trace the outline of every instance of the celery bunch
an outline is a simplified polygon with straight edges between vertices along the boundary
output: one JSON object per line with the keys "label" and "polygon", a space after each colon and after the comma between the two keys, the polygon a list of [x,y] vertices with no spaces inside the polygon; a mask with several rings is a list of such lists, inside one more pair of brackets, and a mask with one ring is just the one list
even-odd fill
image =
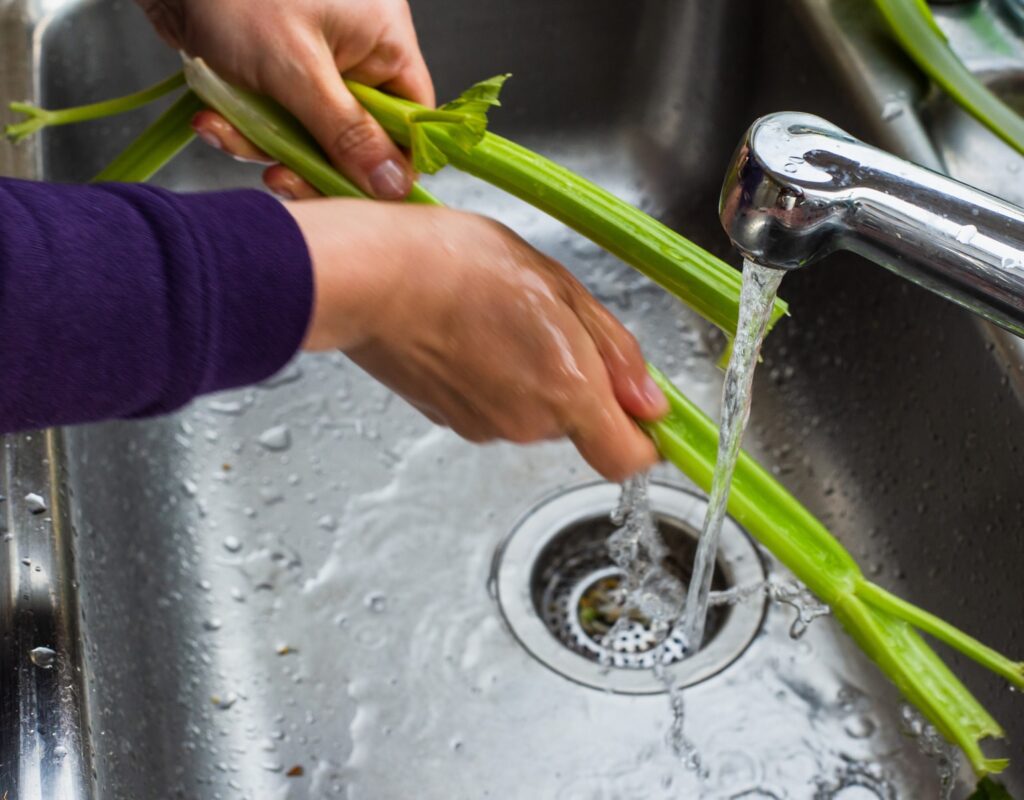
{"label": "celery bunch", "polygon": [[[1003,770],[1008,761],[986,757],[979,744],[986,738],[1003,736],[1000,726],[920,636],[927,633],[964,653],[1019,688],[1024,689],[1024,663],[1013,662],[940,619],[892,595],[867,580],[848,551],[758,463],[743,452],[737,465],[729,500],[729,512],[823,601],[863,650],[947,739],[962,748],[979,777]],[[486,112],[497,103],[504,75],[476,85],[459,98],[434,111],[350,81],[350,90],[396,141],[411,148],[416,167],[431,173],[449,164],[497,185],[559,219],[637,268],[732,335],[738,313],[740,278],[736,271],[637,209],[568,170],[487,130]],[[170,159],[190,133],[183,111],[204,104],[216,109],[268,155],[295,170],[326,195],[363,196],[356,186],[333,168],[307,132],[275,102],[228,85],[199,60],[188,60],[184,69],[190,90],[98,177],[144,180]],[[662,455],[703,488],[709,488],[717,453],[718,427],[652,366],[651,373],[669,398],[671,411],[665,419],[644,425]],[[419,186],[408,199],[415,202],[440,203]],[[773,319],[785,313],[785,304],[778,302]],[[21,135],[16,125],[7,134]]]}

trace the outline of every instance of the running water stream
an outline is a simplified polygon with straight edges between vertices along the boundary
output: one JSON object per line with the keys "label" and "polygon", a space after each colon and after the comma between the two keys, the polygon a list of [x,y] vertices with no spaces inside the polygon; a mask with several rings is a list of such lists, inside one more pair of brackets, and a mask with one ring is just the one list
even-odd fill
{"label": "running water stream", "polygon": [[735,588],[718,599],[711,596],[711,586],[732,476],[738,457],[743,432],[749,417],[753,374],[783,271],[745,262],[737,332],[724,382],[719,447],[708,506],[699,542],[692,576],[683,605],[683,587],[661,567],[665,552],[647,497],[648,476],[638,475],[624,483],[620,504],[611,518],[620,528],[607,540],[611,557],[624,572],[623,613],[605,637],[609,645],[629,624],[634,611],[648,618],[651,630],[660,642],[654,661],[654,672],[665,685],[671,701],[673,719],[668,739],[673,750],[691,769],[700,770],[700,757],[684,733],[685,708],[682,690],[666,670],[664,647],[668,631],[674,628],[681,632],[689,654],[697,651],[704,636],[708,607],[714,601],[729,605],[761,591],[797,607],[800,612],[792,634],[796,637],[819,612],[805,617],[796,599],[800,588],[785,589],[767,584]]}
{"label": "running water stream", "polygon": [[737,331],[724,381],[718,452],[707,509],[698,545],[692,578],[689,585],[680,627],[691,653],[699,649],[704,634],[712,582],[721,531],[727,508],[730,485],[740,450],[743,433],[749,418],[753,376],[761,347],[783,272],[745,261],[744,265]]}

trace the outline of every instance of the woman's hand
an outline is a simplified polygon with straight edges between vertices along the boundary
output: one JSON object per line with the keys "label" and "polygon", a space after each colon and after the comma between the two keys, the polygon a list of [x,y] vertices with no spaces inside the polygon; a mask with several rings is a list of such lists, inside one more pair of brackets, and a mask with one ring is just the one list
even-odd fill
{"label": "woman's hand", "polygon": [[[290,110],[315,137],[336,166],[369,194],[379,199],[401,199],[409,192],[415,175],[403,154],[345,87],[342,75],[432,107],[435,93],[416,39],[407,0],[139,0],[163,38],[175,47],[204,59],[219,75],[232,82],[270,96]],[[212,112],[202,112],[195,125],[206,142],[257,160],[262,154],[239,137],[224,120]],[[296,176],[278,171],[270,176],[293,182]],[[287,186],[274,187],[287,194]]]}
{"label": "woman's hand", "polygon": [[307,350],[341,349],[372,375],[405,398],[428,417],[476,443],[500,438],[522,443],[568,436],[595,469],[609,479],[620,480],[656,462],[656,449],[631,418],[656,419],[667,411],[667,401],[649,378],[637,341],[559,264],[536,251],[507,228],[487,218],[446,209],[355,200],[322,199],[286,204],[302,230],[313,260],[316,291],[314,311],[304,346]]}

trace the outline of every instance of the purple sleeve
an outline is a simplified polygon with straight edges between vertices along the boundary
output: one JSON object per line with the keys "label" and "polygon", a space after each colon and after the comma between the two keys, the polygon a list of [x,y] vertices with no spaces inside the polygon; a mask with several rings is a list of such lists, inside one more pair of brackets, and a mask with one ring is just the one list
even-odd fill
{"label": "purple sleeve", "polygon": [[274,373],[295,353],[304,336],[312,308],[313,278],[307,247],[291,215],[271,196],[252,190],[182,195],[143,185],[69,186],[0,178],[0,432],[107,419],[160,414],[181,407],[197,395],[256,382]]}

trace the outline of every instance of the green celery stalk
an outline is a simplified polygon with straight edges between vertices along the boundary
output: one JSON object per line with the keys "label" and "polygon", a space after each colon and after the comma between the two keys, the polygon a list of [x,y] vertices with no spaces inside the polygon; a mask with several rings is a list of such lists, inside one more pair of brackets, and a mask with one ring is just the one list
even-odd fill
{"label": "green celery stalk", "polygon": [[181,151],[196,136],[190,124],[193,116],[207,107],[194,92],[188,91],[179,98],[138,137],[92,180],[92,182],[141,182],[147,180]]}
{"label": "green celery stalk", "polygon": [[[315,141],[293,116],[271,99],[233,86],[222,80],[200,59],[185,59],[185,76],[192,90],[202,97],[206,104],[220,113],[253,143],[273,159],[285,165],[303,177],[322,193],[329,196],[368,197],[365,193],[333,167]],[[417,183],[408,197],[409,201],[436,205],[440,202]]]}
{"label": "green celery stalk", "polygon": [[[920,627],[1024,689],[1024,664],[1013,662],[939,619],[869,583],[848,552],[812,514],[747,453],[741,451],[729,495],[729,513],[782,562],[825,603],[860,647],[948,740],[959,745],[980,777],[1006,768],[1007,760],[986,758],[979,743],[985,738],[1003,736],[1000,726],[947,667],[913,628]],[[662,455],[705,490],[709,490],[717,454],[718,427],[652,366],[650,372],[670,402],[670,413],[660,421],[642,423]]]}
{"label": "green celery stalk", "polygon": [[918,66],[972,115],[1020,153],[1024,154],[1024,120],[1014,110],[1004,103],[968,70],[948,44],[944,35],[938,26],[925,0],[875,0],[876,5],[884,16],[897,40]]}
{"label": "green celery stalk", "polygon": [[[397,142],[414,148],[425,139],[454,166],[511,193],[556,218],[639,270],[731,336],[736,328],[741,273],[661,223],[598,186],[563,167],[498,135],[487,132],[469,149],[458,138],[458,120],[438,120],[435,113],[413,103],[352,81],[346,81],[351,91]],[[786,304],[780,300],[775,303],[770,325],[788,312]]]}
{"label": "green celery stalk", "polygon": [[184,77],[181,73],[177,73],[146,89],[130,95],[100,102],[66,109],[48,110],[27,103],[11,102],[9,106],[12,111],[28,115],[28,119],[7,125],[4,132],[6,136],[17,142],[37,132],[45,127],[75,123],[107,117],[137,109],[185,85]]}

